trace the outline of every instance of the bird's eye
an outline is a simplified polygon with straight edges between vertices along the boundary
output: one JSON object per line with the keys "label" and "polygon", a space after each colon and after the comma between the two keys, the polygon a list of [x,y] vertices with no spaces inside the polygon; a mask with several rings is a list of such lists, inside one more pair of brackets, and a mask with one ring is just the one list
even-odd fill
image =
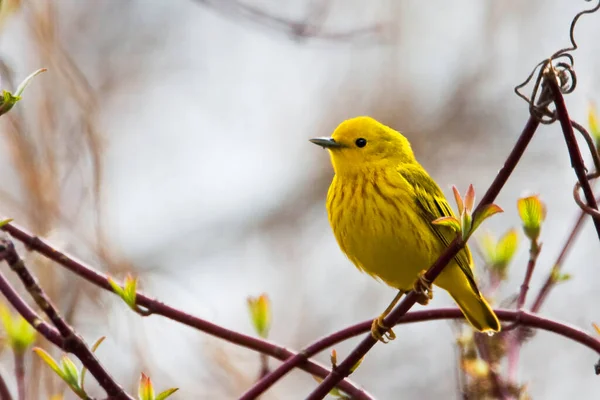
{"label": "bird's eye", "polygon": [[367,145],[367,140],[363,138],[359,138],[357,139],[356,139],[355,143],[357,147],[361,148]]}

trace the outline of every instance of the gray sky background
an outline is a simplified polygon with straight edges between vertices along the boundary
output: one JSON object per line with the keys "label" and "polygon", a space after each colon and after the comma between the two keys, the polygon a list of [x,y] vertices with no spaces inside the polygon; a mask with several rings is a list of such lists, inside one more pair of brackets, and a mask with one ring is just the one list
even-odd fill
{"label": "gray sky background", "polygon": [[[409,136],[418,158],[449,196],[453,183],[463,191],[471,182],[481,197],[505,159],[527,119],[527,106],[511,92],[536,63],[568,43],[568,26],[574,14],[590,4],[583,1],[461,1],[449,2],[323,0],[328,6],[322,32],[351,32],[346,37],[329,40],[318,36],[297,40],[277,26],[268,27],[216,1],[107,0],[102,2],[59,0],[55,8],[56,38],[89,82],[97,102],[96,126],[103,138],[102,218],[109,247],[138,268],[144,290],[164,301],[229,328],[252,334],[246,308],[246,296],[267,292],[273,303],[272,341],[297,349],[326,334],[380,314],[395,292],[357,271],[339,250],[328,225],[324,203],[331,171],[327,155],[306,140],[311,137],[327,135],[346,117],[370,114]],[[182,389],[174,398],[237,398],[254,380],[259,369],[258,355],[156,317],[141,320],[104,292],[97,300],[106,319],[81,311],[76,325],[90,342],[100,335],[109,336],[98,355],[125,386],[133,387],[142,368],[162,388],[177,386]],[[352,378],[380,399],[454,398],[454,332],[446,321],[398,327],[396,341],[386,346],[376,346]],[[575,180],[559,126],[541,127],[517,170],[496,201],[506,211],[483,225],[497,235],[518,224],[516,198],[526,193],[539,193],[549,208],[542,236],[544,247],[531,286],[537,294],[578,212],[570,194]],[[550,334],[540,333],[523,347],[520,373],[535,399],[592,398],[599,385],[592,368],[598,357],[582,347]],[[554,291],[541,313],[590,330],[592,321],[598,322],[598,242],[591,224],[587,224],[564,269],[574,278]],[[574,53],[579,85],[566,99],[573,118],[585,124],[588,101],[600,102],[599,56],[595,38],[600,34],[600,13],[582,18],[575,34],[581,49]],[[0,40],[0,56],[13,68],[17,81],[41,65],[27,22],[35,1],[5,23]],[[93,242],[93,203],[84,200],[77,223],[57,226],[54,235],[65,247],[85,258],[80,242],[86,237]],[[255,0],[246,2],[271,14],[302,22],[320,2]],[[264,399],[304,398],[316,384],[309,375],[296,371],[277,384]],[[525,271],[528,244],[523,240],[498,302],[516,293]],[[59,80],[61,71],[51,69],[34,82],[19,107],[31,118],[42,81]],[[60,189],[65,216],[75,208],[70,185],[85,187],[85,174],[67,179]],[[21,193],[8,158],[0,157],[0,172],[6,191]],[[452,304],[449,296],[438,289],[430,307]],[[57,126],[67,125],[74,106],[67,103]],[[355,345],[355,340],[335,347],[341,357]],[[2,215],[19,215],[9,203],[2,203]],[[380,24],[381,31],[363,35],[358,30]],[[5,356],[0,371],[10,375],[11,361]],[[51,97],[60,105],[62,93],[54,92]],[[316,358],[327,364],[328,352]]]}

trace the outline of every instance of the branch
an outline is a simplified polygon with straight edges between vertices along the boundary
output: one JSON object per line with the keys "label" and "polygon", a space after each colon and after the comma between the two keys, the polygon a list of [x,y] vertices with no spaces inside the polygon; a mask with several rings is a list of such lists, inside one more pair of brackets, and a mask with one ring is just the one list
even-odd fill
{"label": "branch", "polygon": [[81,336],[77,334],[74,330],[60,315],[58,311],[36,280],[26,267],[23,261],[18,255],[12,242],[3,238],[0,242],[0,260],[4,260],[18,276],[36,303],[48,317],[57,329],[62,339],[62,349],[75,355],[96,379],[109,396],[117,400],[133,400],[102,366],[94,354],[87,346]]}
{"label": "branch", "polygon": [[[575,137],[573,128],[559,84],[555,69],[551,66],[544,74],[545,81],[552,93],[556,109],[557,117],[561,125],[571,161],[571,165],[575,172],[578,180],[584,193],[588,206],[597,212],[598,206],[588,179],[586,169],[577,141]],[[600,240],[600,219],[594,217],[593,219],[597,234]]]}
{"label": "branch", "polygon": [[[319,38],[333,41],[346,40],[378,34],[382,31],[382,24],[374,24],[346,31],[335,31],[331,32],[323,31],[320,23],[326,16],[323,7],[319,10],[319,15],[309,15],[315,17],[319,17],[316,24],[309,19],[302,21],[294,20],[271,14],[257,7],[234,0],[193,0],[197,3],[211,8],[225,16],[231,16],[235,18],[243,18],[256,24],[270,28],[275,31],[282,32],[290,37],[299,39],[312,38]],[[313,11],[308,14],[315,14]]]}
{"label": "branch", "polygon": [[[579,329],[564,323],[542,317],[523,310],[495,309],[493,310],[501,321],[515,322],[528,327],[552,332],[581,344],[600,354],[600,340]],[[271,374],[260,381],[240,399],[254,399],[250,394],[259,394],[255,387],[264,385],[263,381],[268,380],[272,384],[294,368],[298,363],[316,354],[341,342],[370,331],[373,320],[368,320],[350,326],[320,339],[307,347],[296,356],[287,360]],[[433,309],[409,312],[399,319],[397,325],[438,320],[463,320],[464,316],[459,308],[439,308]]]}
{"label": "branch", "polygon": [[14,351],[14,359],[15,377],[17,382],[18,396],[18,400],[26,400],[25,381],[25,373],[24,356],[23,352]]}
{"label": "branch", "polygon": [[[230,330],[174,308],[137,291],[136,298],[137,304],[145,308],[151,314],[157,314],[232,343],[270,356],[283,361],[297,355],[295,352],[262,339],[246,335]],[[35,251],[52,260],[84,279],[110,292],[114,293],[106,275],[102,274],[86,264],[72,256],[55,248],[48,242],[31,234],[12,222],[4,225],[0,228],[22,243],[31,251]],[[341,390],[357,399],[369,399],[373,397],[348,380],[344,380],[338,385]],[[331,372],[323,366],[310,360],[305,360],[297,367],[313,375],[324,378]],[[33,316],[29,315],[30,320],[22,311],[23,307],[20,308],[13,304],[18,311],[39,331],[32,321],[39,320],[32,310]],[[0,273],[0,290],[2,290],[2,277]],[[63,347],[58,343],[62,340],[59,335],[57,346]],[[18,294],[14,294],[18,299]]]}
{"label": "branch", "polygon": [[0,374],[0,399],[5,400],[11,400],[13,399],[11,394],[9,390],[3,377]]}
{"label": "branch", "polygon": [[552,267],[552,269],[534,301],[531,311],[535,313],[540,310],[542,305],[553,286],[555,286],[556,282],[555,276],[557,272],[559,272],[569,251],[574,243],[577,235],[583,226],[586,214],[582,209],[578,218],[570,233],[557,258]]}
{"label": "branch", "polygon": [[[473,213],[475,217],[484,207],[493,202],[514,170],[540,123],[538,118],[531,115],[523,131],[504,164],[484,196]],[[377,342],[372,335],[368,335],[350,354],[309,396],[307,400],[323,399],[331,389],[343,378],[348,376],[352,368]],[[466,244],[458,236],[446,249],[434,264],[430,267],[425,276],[428,281],[433,282],[443,269]],[[394,326],[400,319],[415,303],[418,295],[412,290],[404,299],[383,321],[384,326]]]}

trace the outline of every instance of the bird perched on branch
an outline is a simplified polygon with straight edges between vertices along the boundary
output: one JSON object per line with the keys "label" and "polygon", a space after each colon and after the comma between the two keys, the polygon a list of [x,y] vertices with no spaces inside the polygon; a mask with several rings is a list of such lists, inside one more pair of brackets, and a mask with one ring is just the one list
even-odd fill
{"label": "bird perched on branch", "polygon": [[[431,297],[431,283],[424,278],[424,273],[437,259],[458,233],[450,227],[431,223],[438,218],[455,216],[440,188],[415,158],[409,142],[402,134],[369,117],[357,117],[341,122],[330,138],[316,138],[309,141],[328,149],[335,174],[327,195],[327,208],[329,220],[339,246],[357,268],[399,290],[398,294],[386,310],[373,321],[371,332],[373,337],[384,342],[395,338],[393,331],[383,325],[383,320],[403,295],[412,289],[420,293],[419,302],[425,305]],[[465,247],[454,258],[433,283],[449,292],[470,324],[477,330],[483,332],[496,332],[500,330],[499,320],[478,289],[473,274],[473,261],[469,248]],[[386,332],[385,337],[379,333],[380,328]]]}

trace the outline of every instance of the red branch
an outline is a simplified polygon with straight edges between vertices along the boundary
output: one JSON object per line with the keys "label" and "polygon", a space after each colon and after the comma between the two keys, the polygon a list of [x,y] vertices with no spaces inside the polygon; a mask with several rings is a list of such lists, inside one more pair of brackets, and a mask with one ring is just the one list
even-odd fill
{"label": "red branch", "polygon": [[[232,343],[270,356],[283,361],[297,354],[291,350],[274,344],[268,341],[236,332],[191,315],[145,295],[137,291],[137,304],[147,309],[150,314],[157,314]],[[35,251],[56,262],[86,280],[106,290],[113,292],[112,288],[108,282],[108,277],[70,255],[55,248],[48,242],[31,234],[22,228],[13,223],[9,223],[0,228],[22,243],[30,250]],[[367,400],[373,397],[348,380],[344,380],[337,386],[342,390],[357,399]],[[319,377],[324,378],[331,372],[326,368],[310,359],[297,366],[306,372]],[[31,324],[37,317],[34,312],[28,318],[22,311],[28,312],[23,308],[15,307]],[[2,290],[2,278],[0,274],[0,290]],[[62,347],[59,340],[56,344]]]}
{"label": "red branch", "polygon": [[[579,329],[566,324],[539,316],[523,310],[495,309],[494,311],[500,320],[518,323],[522,325],[551,332],[572,340],[583,345],[600,354],[600,340]],[[296,356],[287,360],[270,375],[274,376],[268,380],[277,380],[293,369],[300,362],[326,349],[351,338],[370,331],[372,320],[368,320],[353,325],[322,338],[307,347]],[[406,313],[399,321],[397,325],[420,322],[453,319],[464,319],[462,312],[457,308],[439,308]],[[266,378],[260,381],[239,400],[247,400],[256,398],[257,391],[255,388],[261,384]]]}
{"label": "red branch", "polygon": [[[587,176],[586,168],[574,133],[573,126],[571,122],[561,90],[558,83],[555,71],[552,67],[548,72],[548,76],[545,80],[552,93],[556,109],[557,117],[561,125],[565,140],[569,153],[571,161],[571,165],[574,170],[585,196],[588,206],[598,212],[598,206],[594,194]],[[599,238],[600,238],[600,219],[592,218]]]}

